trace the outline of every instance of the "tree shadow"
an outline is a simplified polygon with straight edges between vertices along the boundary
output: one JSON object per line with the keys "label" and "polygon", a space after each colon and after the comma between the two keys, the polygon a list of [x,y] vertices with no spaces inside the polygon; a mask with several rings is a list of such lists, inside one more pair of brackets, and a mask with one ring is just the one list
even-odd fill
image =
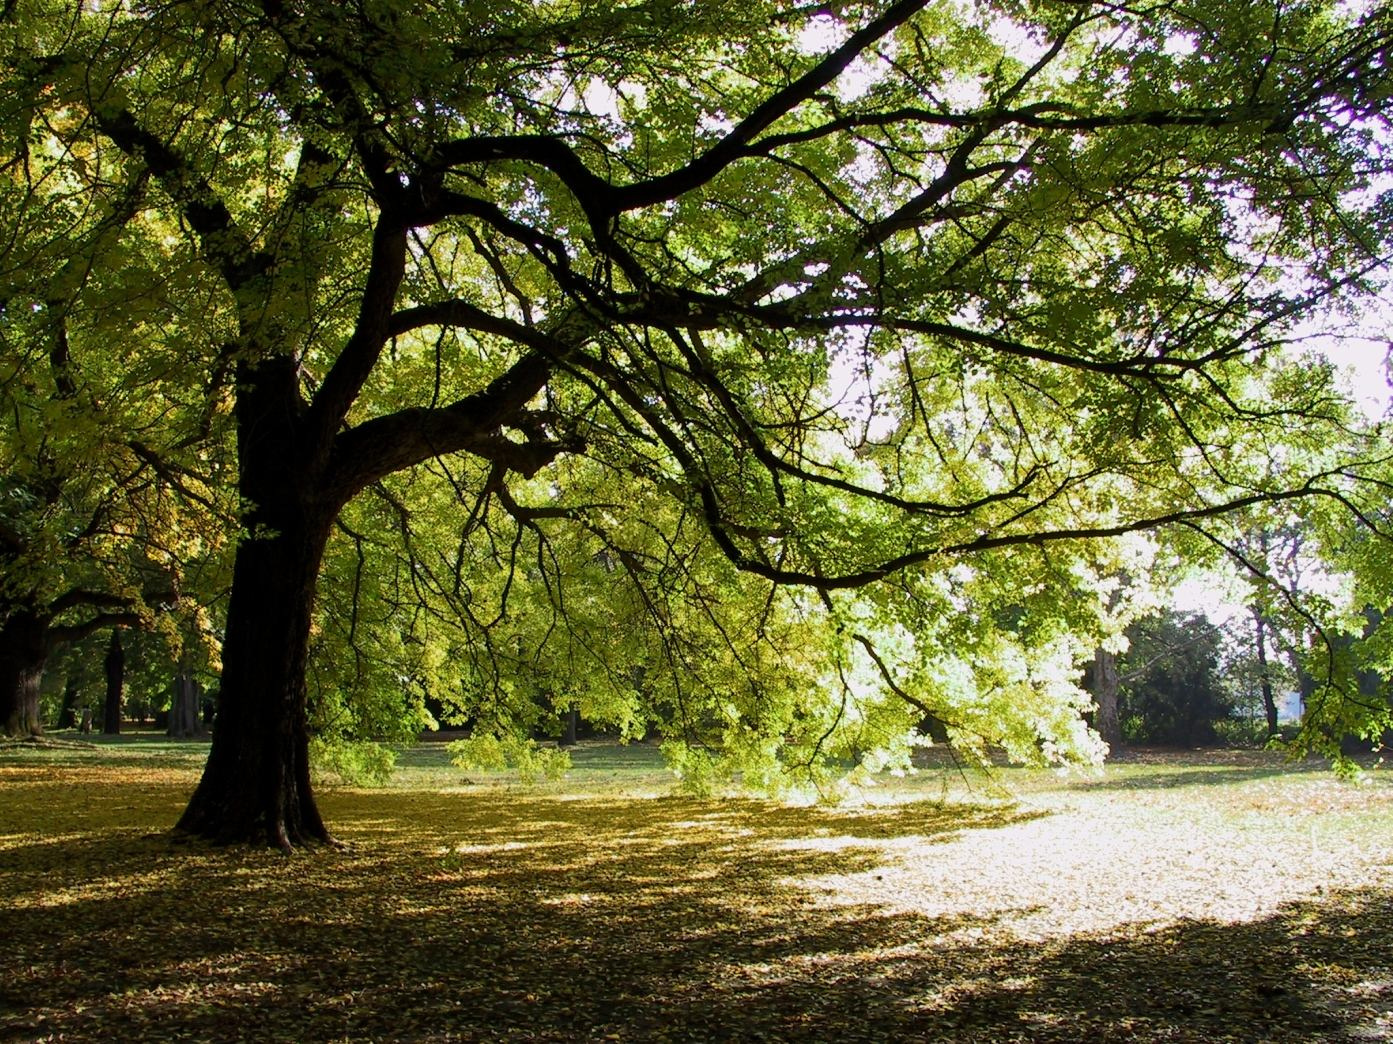
{"label": "tree shadow", "polygon": [[926,803],[855,812],[788,808],[755,801],[609,800],[360,794],[333,796],[330,814],[354,848],[286,858],[268,852],[183,845],[131,830],[20,843],[0,852],[0,935],[11,941],[0,959],[0,1040],[189,1037],[197,1039],[586,1040],[1297,1040],[1330,1039],[1371,1019],[1350,1007],[1387,1005],[1393,910],[1388,892],[1368,891],[1285,908],[1268,920],[1232,925],[1197,923],[1114,939],[1080,937],[1028,945],[1003,931],[1012,911],[937,917],[891,912],[870,902],[820,891],[827,879],[874,870],[889,859],[886,843],[908,836],[944,842],[964,830],[1008,827],[1026,817],[1011,809]]}
{"label": "tree shadow", "polygon": [[1172,789],[1193,786],[1218,786],[1265,779],[1288,778],[1298,775],[1319,775],[1333,779],[1328,764],[1304,761],[1271,765],[1216,768],[1212,766],[1141,775],[1120,775],[1094,780],[1080,780],[1072,785],[1071,789],[1088,791]]}

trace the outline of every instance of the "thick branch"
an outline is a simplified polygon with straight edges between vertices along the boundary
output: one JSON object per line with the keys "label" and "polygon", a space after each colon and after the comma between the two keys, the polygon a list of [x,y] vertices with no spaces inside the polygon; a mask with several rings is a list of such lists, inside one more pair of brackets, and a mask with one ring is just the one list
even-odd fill
{"label": "thick branch", "polygon": [[237,225],[226,205],[205,179],[198,177],[183,156],[167,143],[140,125],[128,110],[97,107],[93,114],[101,130],[120,150],[133,158],[142,160],[179,207],[186,220],[198,235],[205,258],[220,272],[235,292],[270,270],[271,258],[254,249],[250,241]]}
{"label": "thick branch", "polygon": [[892,32],[927,5],[927,0],[900,0],[878,17],[850,36],[844,44],[830,53],[797,80],[771,95],[714,146],[685,166],[662,176],[615,190],[612,203],[618,211],[637,209],[678,197],[708,182],[744,154],[748,145],[761,133],[837,79],[870,45]]}
{"label": "thick branch", "polygon": [[135,612],[137,604],[173,603],[179,596],[173,584],[167,587],[145,589],[139,596],[120,595],[108,591],[74,588],[56,597],[49,603],[48,612],[55,616],[65,611],[82,606],[110,610],[120,613]]}
{"label": "thick branch", "polygon": [[612,186],[589,170],[570,147],[558,139],[541,135],[489,136],[446,143],[438,149],[431,161],[442,167],[503,160],[520,160],[540,164],[560,178],[581,205],[593,227],[602,228],[620,213],[674,199],[710,181],[733,162],[750,154],[749,147],[756,137],[834,81],[874,42],[884,37],[926,6],[926,0],[901,0],[859,30],[800,77],[766,99],[722,139],[687,165],[654,178],[624,186]]}
{"label": "thick branch", "polygon": [[53,626],[47,632],[47,644],[51,648],[61,644],[77,641],[99,631],[111,627],[139,627],[142,623],[140,616],[132,612],[113,612],[99,614],[81,624]]}
{"label": "thick branch", "polygon": [[[513,450],[501,446],[501,428],[518,418],[552,373],[555,364],[551,356],[534,352],[526,355],[484,389],[444,407],[407,409],[374,419],[340,433],[334,441],[325,483],[329,496],[343,502],[377,479],[448,452],[471,451],[525,471],[541,465],[532,463],[545,443],[507,443]],[[513,460],[504,459],[512,452]]]}
{"label": "thick branch", "polygon": [[393,311],[398,290],[406,270],[407,228],[382,214],[374,230],[371,258],[354,331],[343,347],[313,398],[307,420],[309,433],[325,450],[378,361],[381,352],[392,332]]}

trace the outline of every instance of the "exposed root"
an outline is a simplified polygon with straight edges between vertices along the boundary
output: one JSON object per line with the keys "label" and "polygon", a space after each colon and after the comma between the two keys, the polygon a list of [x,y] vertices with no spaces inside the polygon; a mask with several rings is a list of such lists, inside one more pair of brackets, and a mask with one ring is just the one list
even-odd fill
{"label": "exposed root", "polygon": [[37,735],[30,735],[19,737],[8,737],[0,738],[0,750],[31,749],[54,749],[93,750],[98,749],[98,745],[87,741],[59,739]]}

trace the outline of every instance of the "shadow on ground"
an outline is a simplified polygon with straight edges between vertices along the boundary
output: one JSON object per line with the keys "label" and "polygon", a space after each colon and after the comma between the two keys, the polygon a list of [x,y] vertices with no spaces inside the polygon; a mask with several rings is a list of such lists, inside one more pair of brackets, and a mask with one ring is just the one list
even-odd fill
{"label": "shadow on ground", "polygon": [[[172,783],[130,795],[98,791],[69,798],[57,830],[8,837],[0,868],[0,1040],[196,1039],[393,1040],[1061,1040],[1311,1041],[1377,1032],[1389,1006],[1393,916],[1389,893],[1368,890],[1289,907],[1268,920],[1234,925],[1195,923],[1117,939],[1077,938],[1034,944],[1013,940],[988,918],[891,915],[869,903],[832,901],[809,882],[873,869],[887,859],[884,840],[909,836],[943,842],[963,830],[1008,828],[1024,817],[1009,809],[923,803],[855,813],[777,807],[758,802],[637,801],[418,794],[333,794],[326,809],[352,849],[293,856],[176,844],[151,830],[175,814],[187,788]],[[6,799],[64,801],[51,788],[14,786]]]}
{"label": "shadow on ground", "polygon": [[1222,786],[1251,781],[1282,778],[1287,779],[1299,774],[1308,774],[1315,778],[1331,778],[1330,768],[1322,764],[1302,762],[1291,765],[1226,768],[1201,767],[1140,775],[1116,774],[1101,780],[1082,780],[1075,784],[1076,789],[1083,791],[1138,790],[1168,790],[1194,786]]}

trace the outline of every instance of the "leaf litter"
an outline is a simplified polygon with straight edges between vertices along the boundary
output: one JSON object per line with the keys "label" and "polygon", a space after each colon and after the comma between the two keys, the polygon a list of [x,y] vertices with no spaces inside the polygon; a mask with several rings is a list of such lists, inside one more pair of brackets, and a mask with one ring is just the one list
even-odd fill
{"label": "leaf litter", "polygon": [[0,938],[0,1040],[363,1040],[1284,1041],[1393,1040],[1393,787],[1376,773],[1361,787],[1266,756],[1153,755],[1095,781],[1020,775],[1015,801],[909,786],[857,808],[792,807],[747,799],[652,798],[584,786],[528,792],[491,786],[326,792],[323,810],[349,848],[296,854],[176,843],[167,833],[197,777],[193,766],[33,755],[23,750],[0,759]]}

